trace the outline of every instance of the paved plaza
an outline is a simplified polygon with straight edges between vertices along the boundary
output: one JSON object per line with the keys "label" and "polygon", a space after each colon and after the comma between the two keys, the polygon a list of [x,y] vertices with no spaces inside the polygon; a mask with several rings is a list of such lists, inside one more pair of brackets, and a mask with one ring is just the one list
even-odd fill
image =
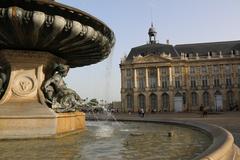
{"label": "paved plaza", "polygon": [[119,120],[142,120],[149,121],[154,120],[152,121],[161,120],[171,120],[190,121],[194,121],[204,123],[212,124],[220,126],[226,129],[231,132],[234,137],[236,145],[237,144],[240,148],[240,112],[225,112],[221,113],[215,113],[209,114],[205,117],[203,118],[201,114],[202,113],[165,113],[149,114],[145,114],[144,118],[140,117],[139,115],[135,113],[130,115],[128,114],[119,113],[115,114],[116,119]]}

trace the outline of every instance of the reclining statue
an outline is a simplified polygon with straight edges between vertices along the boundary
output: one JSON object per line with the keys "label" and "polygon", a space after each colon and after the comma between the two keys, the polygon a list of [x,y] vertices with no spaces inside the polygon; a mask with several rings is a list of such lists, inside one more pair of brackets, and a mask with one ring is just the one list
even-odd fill
{"label": "reclining statue", "polygon": [[3,68],[3,67],[0,66],[0,97],[2,97],[6,89],[7,76]]}
{"label": "reclining statue", "polygon": [[69,65],[59,64],[55,67],[52,77],[45,81],[44,85],[43,86],[43,92],[45,96],[47,104],[49,104],[50,108],[52,108],[55,112],[59,113],[68,112],[75,112],[76,110],[80,110],[83,104],[83,102],[79,95],[73,90],[69,88],[67,88],[66,84],[63,79],[67,74],[69,70]]}

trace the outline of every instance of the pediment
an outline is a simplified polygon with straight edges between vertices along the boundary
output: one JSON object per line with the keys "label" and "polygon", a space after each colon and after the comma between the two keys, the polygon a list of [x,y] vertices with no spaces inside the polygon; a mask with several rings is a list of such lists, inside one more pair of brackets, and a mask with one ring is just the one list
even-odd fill
{"label": "pediment", "polygon": [[144,56],[140,56],[134,57],[134,60],[132,61],[137,62],[155,62],[164,63],[169,62],[171,61],[171,57],[167,55],[156,55],[151,54]]}

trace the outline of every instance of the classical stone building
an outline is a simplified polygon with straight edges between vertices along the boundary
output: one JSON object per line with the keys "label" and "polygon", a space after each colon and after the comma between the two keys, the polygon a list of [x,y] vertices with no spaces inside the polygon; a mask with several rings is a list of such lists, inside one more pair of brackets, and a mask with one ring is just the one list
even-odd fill
{"label": "classical stone building", "polygon": [[172,112],[193,111],[198,110],[201,105],[209,108],[209,110],[216,111],[236,110],[240,104],[240,41],[232,41],[204,43],[176,45],[166,44],[161,44],[156,42],[156,31],[152,25],[148,32],[149,36],[149,43],[138,47],[132,48],[128,56],[123,58],[120,65],[121,71],[121,96],[122,106],[125,112],[130,111],[137,112],[139,108],[144,108],[146,112]]}

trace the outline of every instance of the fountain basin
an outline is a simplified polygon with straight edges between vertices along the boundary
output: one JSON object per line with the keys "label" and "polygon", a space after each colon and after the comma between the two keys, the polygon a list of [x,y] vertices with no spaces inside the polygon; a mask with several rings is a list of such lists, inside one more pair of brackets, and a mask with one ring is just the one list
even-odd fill
{"label": "fountain basin", "polygon": [[12,116],[7,115],[3,116],[0,116],[0,138],[1,140],[12,139],[20,139],[43,138],[56,138],[72,134],[74,134],[81,131],[85,129],[85,114],[81,112],[74,112],[72,113],[61,113],[49,116],[44,115],[34,115],[28,116],[24,115]]}
{"label": "fountain basin", "polygon": [[[200,160],[198,159],[205,160],[236,160],[240,159],[240,151],[239,147],[234,144],[234,139],[231,133],[225,129],[221,127],[214,125],[206,124],[195,122],[187,121],[167,120],[150,120],[144,122],[161,123],[164,123],[184,126],[191,127],[207,134],[212,138],[212,144],[203,152],[194,158],[194,160]],[[145,121],[143,120],[120,120],[123,121],[130,121],[139,122],[139,121],[143,122]]]}
{"label": "fountain basin", "polygon": [[[152,123],[126,122],[92,121],[86,123],[86,130],[74,135],[68,136],[63,139],[62,138],[56,139],[35,139],[29,140],[7,141],[0,141],[0,149],[2,152],[1,156],[6,158],[14,160],[18,157],[25,159],[34,157],[35,160],[46,159],[77,159],[90,160],[94,159],[98,160],[113,159],[119,160],[132,159],[139,159],[143,160],[148,159],[155,159],[178,160],[178,159],[191,160],[205,150],[210,145],[211,139],[206,134],[185,126]],[[173,130],[176,134],[172,137],[168,137],[168,131]],[[130,133],[145,133],[140,136],[131,136]],[[21,150],[20,146],[17,144],[21,144]],[[8,150],[8,152],[4,151]]]}
{"label": "fountain basin", "polygon": [[[105,159],[116,159],[120,160],[129,159],[157,159],[176,160],[180,159],[189,160],[239,160],[239,149],[234,143],[232,135],[226,130],[220,127],[212,125],[208,125],[200,123],[183,121],[121,121],[117,122],[95,121],[91,121],[87,123],[86,130],[73,135],[67,136],[63,139],[39,139],[10,141],[0,141],[0,149],[2,152],[1,156],[7,159],[29,158],[33,157],[37,160],[44,159],[54,159],[58,158],[67,159],[82,159],[87,160],[96,159],[100,160]],[[143,133],[139,136],[131,136],[132,133]],[[174,133],[171,137],[167,136],[170,131]]]}

